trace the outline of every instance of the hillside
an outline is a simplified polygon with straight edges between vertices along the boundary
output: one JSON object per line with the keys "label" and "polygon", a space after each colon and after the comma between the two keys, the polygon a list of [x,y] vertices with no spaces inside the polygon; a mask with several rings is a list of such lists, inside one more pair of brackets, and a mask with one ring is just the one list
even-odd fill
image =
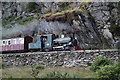
{"label": "hillside", "polygon": [[100,47],[104,45],[108,47],[114,47],[120,40],[120,13],[118,5],[118,3],[98,2],[100,3],[92,2],[47,2],[36,2],[38,3],[33,2],[29,3],[31,2],[2,2],[2,37],[5,38],[19,37],[28,35],[34,37],[39,34],[52,33],[57,34],[59,35],[64,33],[67,36],[71,36],[73,32],[74,33],[78,40],[81,47],[94,47],[92,46]]}

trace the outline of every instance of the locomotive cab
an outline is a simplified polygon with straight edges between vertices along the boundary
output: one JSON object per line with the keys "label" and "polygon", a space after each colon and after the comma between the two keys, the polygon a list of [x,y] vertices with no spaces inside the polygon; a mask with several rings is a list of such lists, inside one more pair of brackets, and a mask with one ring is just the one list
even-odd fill
{"label": "locomotive cab", "polygon": [[52,34],[48,34],[44,35],[38,35],[37,37],[37,41],[34,43],[29,43],[29,49],[31,50],[40,49],[38,50],[43,50],[47,51],[52,50],[52,42],[54,35]]}

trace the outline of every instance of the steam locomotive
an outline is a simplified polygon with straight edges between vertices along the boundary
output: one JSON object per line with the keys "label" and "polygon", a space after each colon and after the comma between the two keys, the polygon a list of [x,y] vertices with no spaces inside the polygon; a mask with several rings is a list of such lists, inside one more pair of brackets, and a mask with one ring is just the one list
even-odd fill
{"label": "steam locomotive", "polygon": [[77,44],[77,40],[73,37],[65,37],[59,38],[57,37],[53,34],[47,34],[43,35],[37,35],[36,40],[37,41],[32,40],[35,39],[29,36],[18,38],[6,39],[0,40],[0,52],[10,52],[15,51],[13,52],[22,51],[27,51],[38,50],[45,51],[60,50],[79,50],[82,48],[78,48]]}

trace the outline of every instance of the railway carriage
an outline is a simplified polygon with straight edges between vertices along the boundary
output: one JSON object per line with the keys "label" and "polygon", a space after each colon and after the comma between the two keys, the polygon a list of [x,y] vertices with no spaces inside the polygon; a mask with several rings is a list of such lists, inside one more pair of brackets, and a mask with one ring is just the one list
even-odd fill
{"label": "railway carriage", "polygon": [[4,52],[8,51],[6,52],[15,51],[24,51],[28,50],[28,45],[31,41],[32,42],[33,39],[31,38],[33,37],[27,36],[26,37],[18,38],[6,39],[0,40],[0,52]]}

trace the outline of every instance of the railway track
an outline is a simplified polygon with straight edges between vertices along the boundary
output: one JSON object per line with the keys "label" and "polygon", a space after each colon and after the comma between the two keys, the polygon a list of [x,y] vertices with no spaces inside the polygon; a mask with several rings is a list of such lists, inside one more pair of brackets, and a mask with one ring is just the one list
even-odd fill
{"label": "railway track", "polygon": [[59,53],[70,52],[74,52],[72,53],[76,52],[80,52],[83,53],[83,52],[87,53],[94,52],[105,52],[112,51],[116,51],[120,52],[120,50],[118,49],[103,49],[99,50],[81,50],[69,51],[55,51],[43,52],[38,51],[36,52],[29,52],[17,53],[8,53],[0,54],[0,55],[4,55],[9,54],[9,55],[18,54],[40,54],[49,53],[47,54],[55,53]]}

